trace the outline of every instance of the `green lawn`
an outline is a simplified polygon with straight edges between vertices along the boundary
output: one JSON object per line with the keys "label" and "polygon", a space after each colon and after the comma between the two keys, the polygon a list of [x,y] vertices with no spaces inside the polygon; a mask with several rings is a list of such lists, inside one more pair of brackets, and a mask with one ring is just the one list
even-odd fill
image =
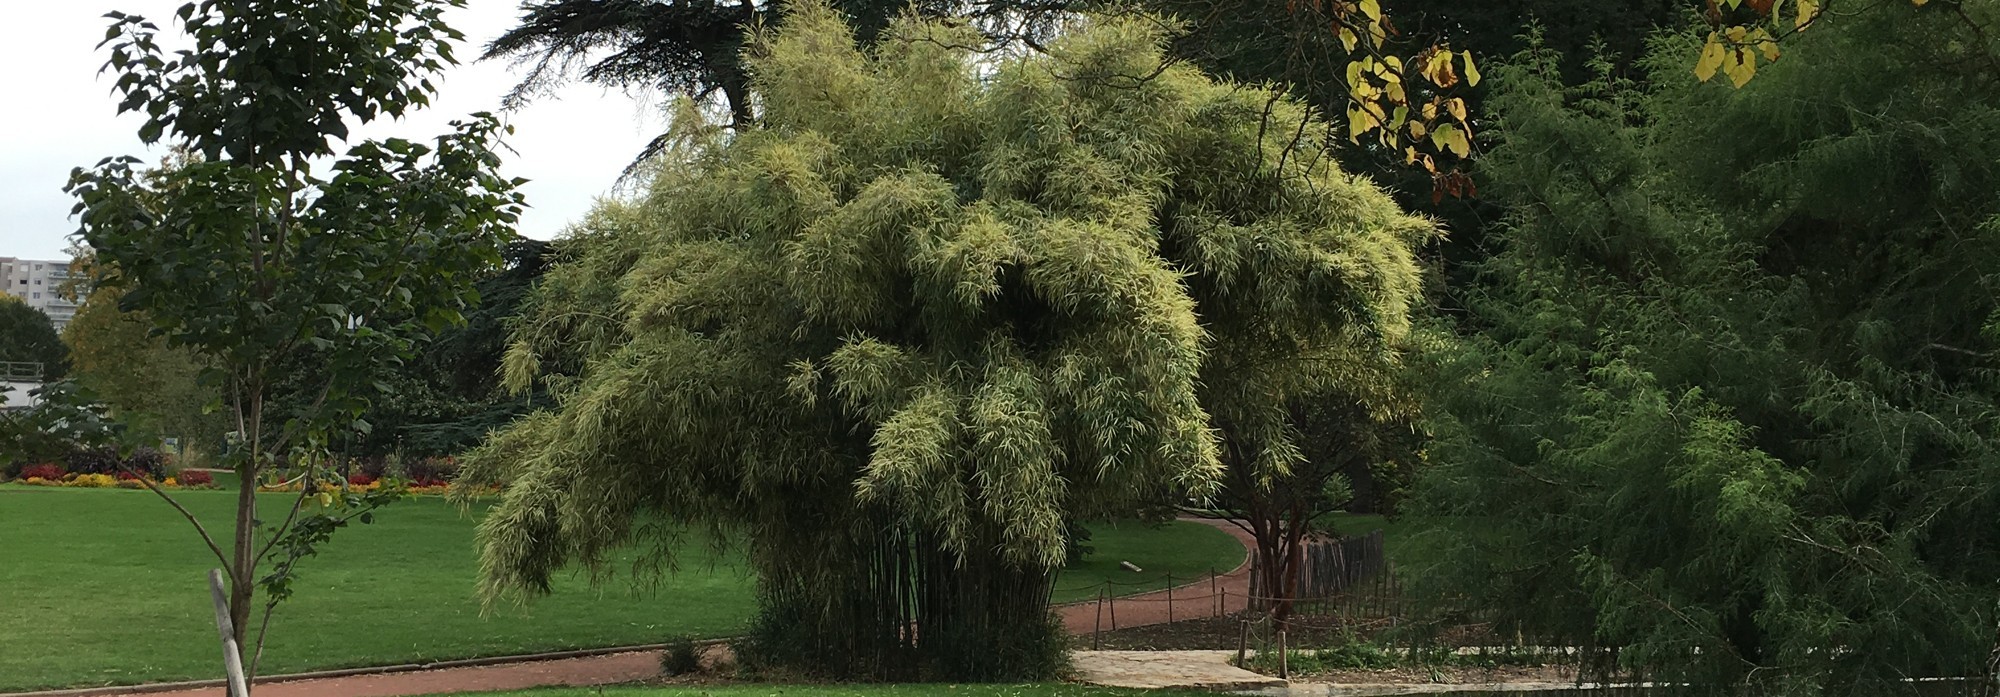
{"label": "green lawn", "polygon": [[[1057,581],[1053,600],[1058,603],[1085,600],[1096,597],[1108,581],[1113,595],[1123,595],[1166,588],[1170,576],[1175,586],[1207,579],[1209,572],[1228,573],[1244,561],[1246,553],[1242,545],[1227,533],[1205,524],[1172,520],[1161,527],[1130,522],[1092,525],[1092,539],[1084,544],[1094,550],[1075,565],[1067,568]],[[1120,568],[1119,561],[1129,561],[1143,570],[1137,573]]]}
{"label": "green lawn", "polygon": [[681,687],[560,688],[500,693],[465,693],[485,697],[677,697],[1213,697],[1216,693],[1173,690],[1135,690],[1070,684],[987,685],[935,684],[911,684],[907,685],[744,685]]}
{"label": "green lawn", "polygon": [[[679,572],[656,589],[639,591],[620,579],[597,589],[578,576],[559,579],[555,594],[524,608],[507,607],[484,617],[474,596],[473,520],[437,498],[415,498],[391,505],[376,524],[343,531],[302,569],[296,595],[275,617],[262,672],[271,673],[656,642],[678,635],[721,636],[737,631],[753,611],[753,585],[737,557],[692,553]],[[213,678],[220,660],[204,576],[215,562],[175,512],[146,491],[107,489],[82,490],[0,485],[0,691]],[[1226,570],[1242,559],[1242,549],[1220,531],[1184,523],[1157,530],[1128,524],[1095,527],[1097,554],[1058,582],[1058,588],[1085,587],[1109,578],[1164,581],[1163,570],[1174,569],[1176,580],[1213,566]],[[217,528],[226,527],[235,494],[224,491],[182,492],[183,502]],[[1147,568],[1144,575],[1115,570],[1121,558]],[[275,511],[290,501],[283,494],[267,494],[265,507]]]}

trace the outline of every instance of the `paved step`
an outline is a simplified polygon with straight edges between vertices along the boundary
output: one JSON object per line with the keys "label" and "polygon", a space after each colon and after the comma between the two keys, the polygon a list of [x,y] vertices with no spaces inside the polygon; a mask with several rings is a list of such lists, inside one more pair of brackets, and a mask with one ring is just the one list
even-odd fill
{"label": "paved step", "polygon": [[1075,651],[1071,659],[1079,681],[1103,686],[1153,689],[1174,688],[1222,691],[1245,691],[1285,687],[1286,681],[1235,667],[1229,663],[1235,652],[1226,650],[1192,650],[1188,651]]}

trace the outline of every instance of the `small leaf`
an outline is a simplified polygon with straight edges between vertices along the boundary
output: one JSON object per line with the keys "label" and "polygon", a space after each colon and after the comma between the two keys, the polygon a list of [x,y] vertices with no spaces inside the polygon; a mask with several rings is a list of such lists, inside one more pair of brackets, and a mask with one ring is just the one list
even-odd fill
{"label": "small leaf", "polygon": [[1448,113],[1452,115],[1454,119],[1460,122],[1465,122],[1469,116],[1465,102],[1460,98],[1455,97],[1445,102],[1445,107]]}
{"label": "small leaf", "polygon": [[1368,18],[1372,20],[1378,20],[1381,16],[1381,12],[1379,0],[1360,0],[1359,7],[1361,13]]}
{"label": "small leaf", "polygon": [[1343,45],[1346,51],[1351,52],[1355,51],[1359,41],[1359,38],[1350,28],[1342,27],[1339,32],[1339,38]]}
{"label": "small leaf", "polygon": [[1756,72],[1756,63],[1754,51],[1746,47],[1739,47],[1732,52],[1730,59],[1726,61],[1722,71],[1730,77],[1735,87],[1740,88],[1749,82]]}
{"label": "small leaf", "polygon": [[1694,68],[1694,73],[1700,81],[1706,82],[1713,77],[1724,61],[1727,53],[1720,41],[1717,33],[1711,32],[1706,43],[1703,48]]}
{"label": "small leaf", "polygon": [[1796,8],[1795,30],[1803,30],[1816,19],[1819,13],[1819,0],[1798,0]]}
{"label": "small leaf", "polygon": [[1481,80],[1481,74],[1478,70],[1474,62],[1472,54],[1470,50],[1461,51],[1461,59],[1464,69],[1464,74],[1468,87],[1476,87]]}

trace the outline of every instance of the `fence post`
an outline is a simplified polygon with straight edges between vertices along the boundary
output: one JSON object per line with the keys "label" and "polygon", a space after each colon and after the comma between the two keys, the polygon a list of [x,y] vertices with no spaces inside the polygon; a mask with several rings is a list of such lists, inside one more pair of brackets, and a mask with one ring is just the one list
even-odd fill
{"label": "fence post", "polygon": [[1246,656],[1249,631],[1249,620],[1241,620],[1239,623],[1239,638],[1238,649],[1236,653],[1235,664],[1237,667],[1242,668],[1246,666]]}
{"label": "fence post", "polygon": [[1167,585],[1166,594],[1167,609],[1168,619],[1170,624],[1174,622],[1173,593],[1174,587],[1174,580],[1170,571],[1166,573],[1166,581]]}
{"label": "fence post", "polygon": [[1212,601],[1215,605],[1215,609],[1212,616],[1219,617],[1226,615],[1226,603],[1218,593],[1218,585],[1215,571],[1212,566],[1210,577],[1211,592],[1210,596]]}
{"label": "fence post", "polygon": [[1276,639],[1278,650],[1278,678],[1289,680],[1288,660],[1287,631],[1283,629],[1278,629]]}
{"label": "fence post", "polygon": [[1116,619],[1115,603],[1117,595],[1108,596],[1109,611],[1111,623],[1111,629],[1115,631],[1119,628]]}
{"label": "fence post", "polygon": [[1104,613],[1104,604],[1108,589],[1108,585],[1100,588],[1100,595],[1097,600],[1096,617],[1093,633],[1093,650],[1098,650],[1101,645],[1101,636]]}

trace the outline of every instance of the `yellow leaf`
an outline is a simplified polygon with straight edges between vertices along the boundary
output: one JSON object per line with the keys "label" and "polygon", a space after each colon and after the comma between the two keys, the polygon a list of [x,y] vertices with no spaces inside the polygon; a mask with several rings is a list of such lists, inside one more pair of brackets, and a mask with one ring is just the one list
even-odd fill
{"label": "yellow leaf", "polygon": [[1747,37],[1747,28],[1740,26],[1732,26],[1727,29],[1725,36],[1731,44],[1741,44],[1745,42]]}
{"label": "yellow leaf", "polygon": [[1400,82],[1393,82],[1386,85],[1385,89],[1386,99],[1392,103],[1401,104],[1407,104],[1406,92]]}
{"label": "yellow leaf", "polygon": [[1475,87],[1478,85],[1481,79],[1481,75],[1474,63],[1472,53],[1468,50],[1464,50],[1461,55],[1461,59],[1464,67],[1464,73],[1468,86]]}
{"label": "yellow leaf", "polygon": [[1351,140],[1358,140],[1359,136],[1367,132],[1371,127],[1369,121],[1373,118],[1358,105],[1350,105],[1347,113]]}
{"label": "yellow leaf", "polygon": [[1816,19],[1819,13],[1819,0],[1798,0],[1796,8],[1795,30],[1804,30],[1810,23]]}
{"label": "yellow leaf", "polygon": [[1437,115],[1437,103],[1434,101],[1423,105],[1422,110],[1423,118],[1427,121],[1436,119]]}
{"label": "yellow leaf", "polygon": [[1470,156],[1470,144],[1464,132],[1452,124],[1444,124],[1431,132],[1430,139],[1434,146],[1441,150],[1447,150],[1462,157]]}
{"label": "yellow leaf", "polygon": [[1420,139],[1426,137],[1428,130],[1422,121],[1417,120],[1413,120],[1408,123],[1408,129],[1412,137]]}
{"label": "yellow leaf", "polygon": [[1370,37],[1373,45],[1380,46],[1387,40],[1387,33],[1382,23],[1378,21],[1368,25]]}
{"label": "yellow leaf", "polygon": [[1912,0],[1913,6],[1921,7],[1927,4],[1928,0]]}
{"label": "yellow leaf", "polygon": [[1723,72],[1729,76],[1734,86],[1739,88],[1746,84],[1754,76],[1756,69],[1755,56],[1751,49],[1744,47],[1739,47],[1733,51],[1729,59],[1725,61]]}
{"label": "yellow leaf", "polygon": [[332,498],[330,494],[326,493],[320,493],[317,495],[317,499],[321,507],[330,507],[332,503]]}
{"label": "yellow leaf", "polygon": [[1760,27],[1748,36],[1749,40],[1754,44],[1767,62],[1775,61],[1780,57],[1781,52],[1776,39],[1767,31]]}
{"label": "yellow leaf", "polygon": [[1347,52],[1353,52],[1356,48],[1358,44],[1359,38],[1350,28],[1342,27],[1339,32],[1339,38]]}
{"label": "yellow leaf", "polygon": [[1353,61],[1348,64],[1346,71],[1347,82],[1350,86],[1357,85],[1361,83],[1363,64],[1359,61]]}
{"label": "yellow leaf", "polygon": [[1444,102],[1446,109],[1457,121],[1464,122],[1467,118],[1467,108],[1464,102],[1461,98],[1455,97]]}
{"label": "yellow leaf", "polygon": [[1447,88],[1456,83],[1457,77],[1452,67],[1452,52],[1441,51],[1434,51],[1425,67],[1425,73],[1430,81],[1442,88]]}
{"label": "yellow leaf", "polygon": [[1702,48],[1700,56],[1695,65],[1694,72],[1699,80],[1705,82],[1712,78],[1724,61],[1726,56],[1726,51],[1720,42],[1717,33],[1711,32],[1706,43]]}
{"label": "yellow leaf", "polygon": [[1381,15],[1379,0],[1360,0],[1359,8],[1361,13],[1370,19],[1379,19]]}
{"label": "yellow leaf", "polygon": [[[1413,164],[1417,162],[1418,158],[1418,154],[1414,146],[1405,146],[1406,164]],[[1412,122],[1413,127],[1419,125],[1417,122]]]}

